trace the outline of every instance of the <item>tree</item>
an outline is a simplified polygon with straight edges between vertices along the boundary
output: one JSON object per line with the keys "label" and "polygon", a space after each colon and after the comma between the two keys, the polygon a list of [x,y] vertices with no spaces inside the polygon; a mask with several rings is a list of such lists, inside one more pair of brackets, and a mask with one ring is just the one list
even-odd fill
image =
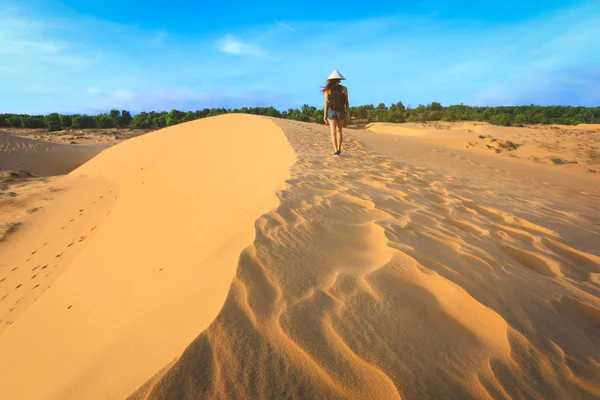
{"label": "tree", "polygon": [[130,125],[133,119],[129,111],[125,110],[122,110],[121,113],[121,117],[119,122],[119,126],[124,127],[126,127]]}
{"label": "tree", "polygon": [[72,118],[72,127],[76,129],[84,129],[95,128],[96,124],[94,118],[90,116],[86,115],[78,115]]}
{"label": "tree", "polygon": [[103,114],[99,115],[95,118],[96,122],[96,127],[105,129],[107,128],[111,128],[115,127],[114,122],[114,121],[109,115]]}
{"label": "tree", "polygon": [[165,127],[167,126],[166,119],[167,113],[165,112],[158,113],[154,112],[151,112],[149,118],[153,127],[157,128],[161,127]]}
{"label": "tree", "polygon": [[443,111],[443,106],[439,103],[437,102],[433,102],[427,106],[427,110],[428,109],[432,111]]}
{"label": "tree", "polygon": [[21,127],[21,120],[19,116],[15,115],[11,115],[6,118],[6,119],[10,127],[16,127],[14,128]]}
{"label": "tree", "polygon": [[398,102],[396,105],[392,103],[388,110],[383,116],[383,122],[391,122],[398,123],[405,122],[405,115],[406,109],[402,102]]}
{"label": "tree", "polygon": [[144,112],[135,115],[132,120],[131,125],[135,128],[139,128],[143,129],[152,127],[151,126],[151,121],[149,121],[149,117],[148,113]]}
{"label": "tree", "polygon": [[[575,125],[575,124],[596,122],[600,113],[600,107],[542,106],[531,105],[491,107],[472,107],[461,104],[444,107],[439,102],[432,102],[426,106],[420,105],[412,110],[409,104],[406,108],[401,101],[388,107],[382,102],[376,107],[371,104],[351,107],[351,115],[356,119],[365,119],[369,122],[380,121],[399,123],[406,121],[435,121],[439,120],[452,121],[468,120],[475,121],[486,121],[494,124],[519,126],[526,123],[554,123]],[[133,116],[126,110],[119,111],[114,109],[107,114],[100,114],[95,116],[81,115],[61,115],[54,113],[45,116],[21,114],[0,114],[0,127],[48,128],[52,130],[71,127],[81,129],[98,127],[105,128],[131,126],[138,128],[159,128],[193,120],[228,113],[245,113],[310,122],[323,123],[323,110],[304,103],[300,109],[289,109],[281,112],[273,107],[244,107],[237,109],[216,108],[185,112],[176,110],[157,112],[142,112]]]}
{"label": "tree", "polygon": [[281,117],[281,113],[273,107],[269,107],[267,110],[266,115],[272,117]]}
{"label": "tree", "polygon": [[545,112],[543,111],[539,111],[534,117],[532,122],[536,123],[545,124],[549,123],[549,119]]}
{"label": "tree", "polygon": [[47,126],[43,116],[34,116],[24,115],[20,117],[21,125],[21,127],[26,128],[43,128]]}
{"label": "tree", "polygon": [[113,109],[111,109],[108,115],[109,117],[112,121],[112,125],[113,127],[117,127],[120,126],[121,120],[121,114],[119,110]]}
{"label": "tree", "polygon": [[195,114],[191,111],[190,111],[186,113],[183,118],[183,122],[189,122],[195,120],[196,118]]}
{"label": "tree", "polygon": [[507,114],[503,113],[499,114],[497,114],[492,116],[489,122],[493,124],[498,125],[506,126],[510,125],[510,119]]}
{"label": "tree", "polygon": [[313,118],[314,118],[316,123],[321,124],[325,124],[324,119],[324,110],[315,110],[313,113]]}
{"label": "tree", "polygon": [[515,125],[519,125],[522,126],[523,124],[527,122],[526,119],[525,115],[521,113],[519,113],[513,118],[513,122]]}
{"label": "tree", "polygon": [[60,122],[62,127],[64,128],[68,128],[72,127],[72,117],[68,115],[61,115],[60,118]]}
{"label": "tree", "polygon": [[186,114],[181,111],[173,109],[173,110],[168,113],[166,117],[166,125],[169,126],[175,125],[180,123],[184,121],[183,120],[185,115]]}
{"label": "tree", "polygon": [[51,113],[45,117],[45,121],[49,129],[49,131],[58,131],[63,129],[62,123],[61,122],[60,115],[57,113]]}

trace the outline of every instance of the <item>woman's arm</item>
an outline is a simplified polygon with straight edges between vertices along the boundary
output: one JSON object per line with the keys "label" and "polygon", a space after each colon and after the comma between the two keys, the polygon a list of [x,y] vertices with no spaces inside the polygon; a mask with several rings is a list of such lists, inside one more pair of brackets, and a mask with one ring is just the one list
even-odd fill
{"label": "woman's arm", "polygon": [[324,106],[324,117],[323,119],[326,124],[328,124],[327,111],[328,113],[328,94],[326,91],[325,95]]}
{"label": "woman's arm", "polygon": [[347,88],[345,89],[346,97],[346,103],[345,108],[346,106],[346,122],[349,122],[350,120],[350,112],[349,97]]}

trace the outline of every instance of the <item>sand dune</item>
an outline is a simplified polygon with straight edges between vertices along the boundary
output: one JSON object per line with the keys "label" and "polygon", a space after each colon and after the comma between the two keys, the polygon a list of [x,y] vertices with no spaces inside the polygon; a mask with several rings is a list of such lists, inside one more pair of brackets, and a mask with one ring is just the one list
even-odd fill
{"label": "sand dune", "polygon": [[523,127],[508,127],[496,126],[481,122],[428,122],[399,124],[383,123],[373,123],[366,126],[368,130],[375,133],[398,135],[418,142],[434,144],[454,149],[459,149],[482,154],[488,154],[509,159],[513,161],[551,165],[561,169],[600,177],[600,124],[586,124],[574,126],[556,125],[535,125]]}
{"label": "sand dune", "polygon": [[598,197],[524,183],[517,178],[503,175],[497,180],[488,168],[467,175],[418,165],[431,157],[425,152],[410,165],[377,154],[354,140],[348,141],[341,159],[330,158],[326,128],[278,120],[298,156],[286,189],[279,192],[280,206],[257,220],[255,242],[243,251],[225,305],[209,328],[202,332],[175,363],[160,371],[130,398],[134,399],[211,398],[411,399],[520,398],[594,398],[600,395],[599,297],[598,291],[600,220],[597,213]]}
{"label": "sand dune", "polygon": [[87,161],[109,146],[105,145],[87,145],[83,146],[61,145],[11,135],[0,132],[0,242],[6,239],[6,237],[22,227],[29,214],[39,211],[54,197],[53,176],[67,174]]}
{"label": "sand dune", "polygon": [[13,136],[8,134],[0,133],[0,171],[7,170],[27,170],[37,176],[44,176],[59,175],[68,173],[90,159],[109,146],[100,144],[73,146],[75,145],[56,144],[38,140]]}
{"label": "sand dune", "polygon": [[[599,194],[587,184],[597,181],[584,173],[562,182],[549,165],[516,164],[493,153],[458,155],[427,141],[407,142],[396,136],[353,131],[346,140],[341,158],[332,158],[327,128],[313,124],[235,115],[207,119],[136,138],[104,152],[61,182],[63,197],[52,201],[62,206],[30,221],[45,232],[36,237],[31,229],[10,237],[15,259],[0,268],[2,274],[14,266],[25,270],[57,255],[59,276],[34,304],[26,308],[0,336],[0,397],[31,398],[234,399],[489,399],[590,399],[600,397],[600,237]],[[48,237],[52,252],[31,254]],[[10,303],[17,301],[12,280]]]}
{"label": "sand dune", "polygon": [[56,183],[57,196],[47,207],[35,214],[0,248],[2,259],[0,263],[1,325],[6,328],[0,336],[0,398],[21,399],[94,399],[123,398],[176,356],[213,320],[221,307],[232,279],[240,252],[254,237],[253,226],[255,219],[278,204],[274,191],[282,185],[295,157],[280,129],[270,121],[258,117],[230,115],[193,122],[132,139],[109,149]]}

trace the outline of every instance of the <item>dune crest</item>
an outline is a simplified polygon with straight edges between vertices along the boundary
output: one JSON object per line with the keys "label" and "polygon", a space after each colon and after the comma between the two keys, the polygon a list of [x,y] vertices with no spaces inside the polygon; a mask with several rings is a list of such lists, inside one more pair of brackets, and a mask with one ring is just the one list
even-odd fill
{"label": "dune crest", "polygon": [[[486,170],[454,175],[451,171],[395,161],[371,151],[351,138],[346,140],[341,158],[331,158],[327,127],[278,120],[298,156],[286,189],[279,192],[280,206],[257,220],[255,241],[242,254],[225,304],[212,324],[200,334],[175,362],[165,367],[129,397],[135,399],[209,398],[372,399],[594,398],[600,395],[598,320],[600,301],[597,295],[599,261],[596,244],[600,236],[596,196],[551,189],[539,183],[525,185],[516,177],[494,177]],[[429,152],[420,155],[429,161]]]}
{"label": "dune crest", "polygon": [[283,184],[296,157],[280,128],[267,119],[245,115],[227,115],[187,123],[131,139],[105,151],[56,183],[56,198],[32,218],[0,248],[4,260],[0,262],[2,306],[10,304],[0,317],[7,328],[0,335],[0,398],[21,399],[104,399],[125,397],[180,353],[214,318],[223,304],[241,251],[254,237],[254,220],[279,204],[275,193]]}

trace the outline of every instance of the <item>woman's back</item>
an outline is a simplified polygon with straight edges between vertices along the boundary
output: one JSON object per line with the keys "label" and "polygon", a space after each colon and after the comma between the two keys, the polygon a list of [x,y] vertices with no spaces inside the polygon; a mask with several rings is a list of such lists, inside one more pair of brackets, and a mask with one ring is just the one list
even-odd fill
{"label": "woman's back", "polygon": [[338,83],[338,84],[332,86],[328,91],[328,108],[338,111],[344,111],[344,108],[347,102],[347,98],[348,92],[346,87]]}

